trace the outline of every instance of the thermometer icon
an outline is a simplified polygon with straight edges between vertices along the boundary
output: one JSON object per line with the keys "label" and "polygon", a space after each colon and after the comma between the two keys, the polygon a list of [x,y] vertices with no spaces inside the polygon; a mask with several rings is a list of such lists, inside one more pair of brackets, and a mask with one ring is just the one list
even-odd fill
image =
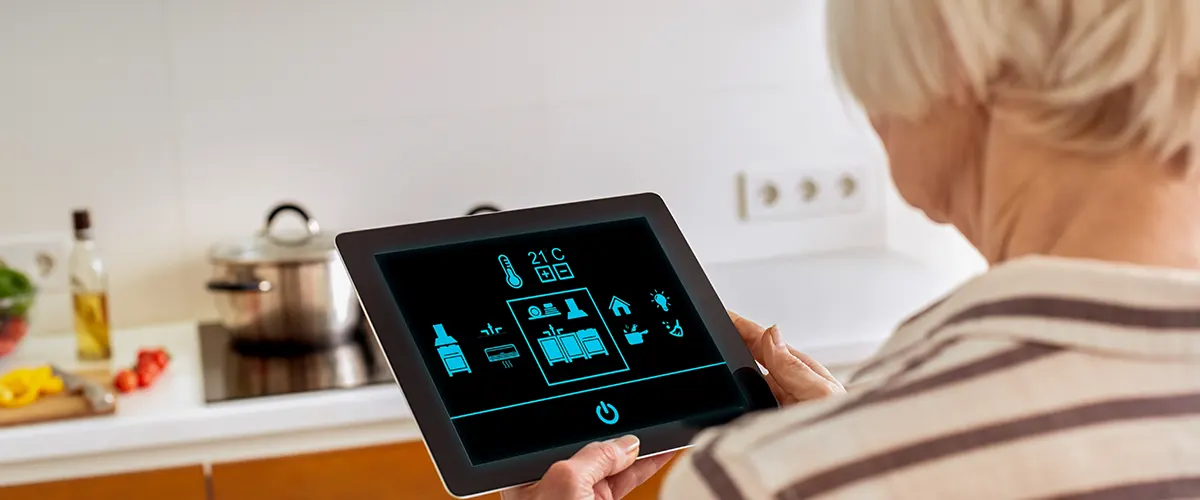
{"label": "thermometer icon", "polygon": [[514,289],[521,288],[523,284],[522,280],[517,274],[509,258],[506,255],[502,254],[498,256],[498,260],[502,267],[506,275],[506,281],[509,286]]}

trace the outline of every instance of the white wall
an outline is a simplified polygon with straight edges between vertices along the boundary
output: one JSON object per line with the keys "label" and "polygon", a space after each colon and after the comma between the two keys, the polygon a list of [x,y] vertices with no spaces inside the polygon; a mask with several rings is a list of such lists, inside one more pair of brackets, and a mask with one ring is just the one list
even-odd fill
{"label": "white wall", "polygon": [[[882,247],[887,240],[883,167],[877,148],[833,90],[824,58],[821,3],[805,0],[506,0],[500,3],[462,0],[0,0],[0,236],[67,230],[71,207],[90,206],[111,269],[114,318],[119,326],[213,315],[202,284],[208,273],[203,253],[214,241],[249,234],[274,201],[301,201],[329,228],[358,228],[458,215],[475,202],[492,201],[509,208],[648,190],[663,194],[702,260],[712,263],[853,247]],[[870,166],[868,210],[863,215],[796,223],[747,224],[736,220],[735,174],[745,169],[772,170],[855,160]]]}

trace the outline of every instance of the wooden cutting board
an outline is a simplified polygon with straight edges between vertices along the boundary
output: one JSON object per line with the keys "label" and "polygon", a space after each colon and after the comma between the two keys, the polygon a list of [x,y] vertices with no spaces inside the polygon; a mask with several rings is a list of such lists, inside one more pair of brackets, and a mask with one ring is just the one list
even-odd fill
{"label": "wooden cutting board", "polygon": [[[86,399],[80,394],[69,394],[65,391],[59,394],[41,397],[35,402],[23,407],[13,409],[7,408],[0,408],[0,427],[38,423],[58,420],[111,414],[115,412],[115,404],[111,410],[103,412],[96,412],[91,409]],[[112,374],[106,369],[95,369],[77,372],[83,377],[99,384],[115,394],[112,384]]]}

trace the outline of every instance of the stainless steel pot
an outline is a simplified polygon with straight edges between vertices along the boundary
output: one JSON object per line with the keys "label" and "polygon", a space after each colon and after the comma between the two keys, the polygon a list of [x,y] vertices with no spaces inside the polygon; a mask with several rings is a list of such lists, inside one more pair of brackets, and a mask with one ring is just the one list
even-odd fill
{"label": "stainless steel pot", "polygon": [[[214,277],[206,286],[214,297],[222,322],[235,339],[254,342],[293,342],[312,345],[334,345],[349,342],[362,315],[357,295],[334,245],[334,235],[321,232],[319,224],[301,206],[285,203],[275,207],[269,212],[264,225],[253,238],[216,245],[210,251],[209,258],[214,268]],[[272,228],[279,216],[289,212],[297,214],[304,221],[304,232],[284,234]]]}

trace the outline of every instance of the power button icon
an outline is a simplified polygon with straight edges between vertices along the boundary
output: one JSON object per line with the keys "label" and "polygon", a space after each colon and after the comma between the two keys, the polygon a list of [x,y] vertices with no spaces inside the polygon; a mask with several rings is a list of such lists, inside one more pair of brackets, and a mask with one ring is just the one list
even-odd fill
{"label": "power button icon", "polygon": [[601,401],[599,405],[596,408],[596,414],[600,421],[611,426],[619,421],[619,411],[612,405]]}

